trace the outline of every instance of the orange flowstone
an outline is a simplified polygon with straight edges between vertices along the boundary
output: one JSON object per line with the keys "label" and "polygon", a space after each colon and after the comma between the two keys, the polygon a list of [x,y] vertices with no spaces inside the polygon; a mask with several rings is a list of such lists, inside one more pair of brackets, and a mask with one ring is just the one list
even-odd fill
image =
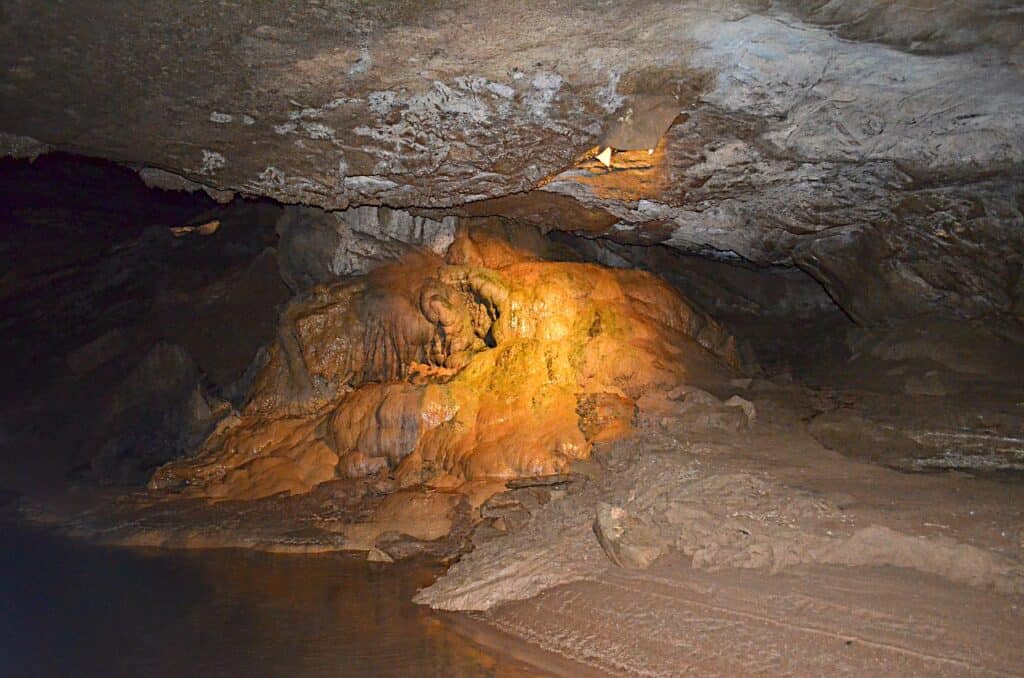
{"label": "orange flowstone", "polygon": [[[719,376],[739,363],[732,338],[716,323],[690,306],[674,289],[650,274],[586,264],[512,259],[509,249],[466,242],[452,249],[457,266],[429,256],[415,256],[362,277],[320,286],[291,304],[284,313],[269,362],[255,382],[243,414],[211,436],[198,456],[161,467],[150,485],[157,487],[186,484],[192,493],[218,498],[252,499],[280,492],[301,493],[331,478],[389,474],[402,484],[454,488],[463,483],[565,472],[571,461],[588,457],[593,444],[629,433],[636,400],[645,394]],[[484,267],[487,252],[499,254],[499,267]]]}

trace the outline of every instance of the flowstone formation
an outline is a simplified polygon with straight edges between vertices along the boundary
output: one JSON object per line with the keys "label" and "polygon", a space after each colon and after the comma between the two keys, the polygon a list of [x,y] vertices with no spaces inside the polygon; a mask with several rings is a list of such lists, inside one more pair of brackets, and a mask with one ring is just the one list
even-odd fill
{"label": "flowstone formation", "polygon": [[155,473],[150,486],[221,499],[254,499],[284,492],[301,493],[334,478],[389,478],[395,488],[423,485],[437,489],[565,472],[572,461],[586,458],[595,442],[618,438],[630,430],[637,400],[646,394],[670,389],[680,383],[719,378],[740,364],[733,338],[665,283],[648,273],[580,263],[545,261],[499,242],[462,233],[445,258],[418,252],[364,275],[315,286],[286,307],[267,363],[255,381],[241,415],[224,420],[197,456],[167,465]]}

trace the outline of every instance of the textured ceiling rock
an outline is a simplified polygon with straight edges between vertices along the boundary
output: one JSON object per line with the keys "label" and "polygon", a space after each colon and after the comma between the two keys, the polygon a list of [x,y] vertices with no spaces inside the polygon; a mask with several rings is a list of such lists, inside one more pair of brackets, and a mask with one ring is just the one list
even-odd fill
{"label": "textured ceiling rock", "polygon": [[[847,312],[864,323],[934,312],[972,316],[1010,314],[1019,309],[1024,235],[1024,13],[1018,1],[915,0],[679,2],[539,1],[234,3],[225,1],[139,3],[130,9],[100,2],[41,3],[12,0],[0,9],[0,151],[54,147],[158,169],[219,192],[233,191],[333,209],[362,205],[504,213],[570,231],[579,228],[626,243],[662,242],[678,249],[767,264],[799,265],[817,277]],[[584,158],[607,139],[650,139],[645,129],[629,134],[630,122],[674,100],[680,113],[644,168],[625,153],[603,184],[600,167]]]}
{"label": "textured ceiling rock", "polygon": [[329,281],[341,276],[365,274],[385,262],[396,260],[418,248],[426,249],[443,256],[455,239],[457,218],[452,215],[436,221],[422,216],[415,216],[405,211],[373,206],[363,206],[332,212],[309,207],[288,207],[277,222],[280,273],[282,278],[293,291],[304,290],[315,284]]}

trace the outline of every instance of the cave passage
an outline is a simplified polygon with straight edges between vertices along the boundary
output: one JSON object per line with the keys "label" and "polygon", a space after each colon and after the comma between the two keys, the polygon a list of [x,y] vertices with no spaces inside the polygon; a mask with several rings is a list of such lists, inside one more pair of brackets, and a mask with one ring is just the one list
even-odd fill
{"label": "cave passage", "polygon": [[[337,212],[238,198],[220,204],[205,194],[146,188],[137,174],[117,165],[64,154],[0,166],[4,227],[3,343],[10,360],[3,373],[4,491],[9,510],[118,544],[350,555],[298,556],[206,555],[146,557],[63,540],[8,523],[4,537],[29,544],[10,563],[17,571],[51,560],[37,598],[15,595],[11,614],[51,619],[31,633],[71,638],[77,625],[94,625],[87,612],[40,615],[68,576],[90,581],[83,609],[103,610],[105,598],[129,598],[116,622],[141,644],[114,664],[115,639],[101,633],[63,649],[100,673],[128,675],[144,666],[215,666],[242,671],[253,651],[287,667],[298,613],[305,623],[328,624],[330,606],[389,623],[357,622],[343,644],[311,650],[303,675],[319,675],[348,651],[366,659],[353,671],[371,674],[395,665],[448,673],[499,665],[504,676],[560,663],[537,647],[526,652],[533,668],[469,641],[413,611],[409,598],[442,609],[483,611],[490,626],[528,638],[581,625],[572,604],[561,621],[535,609],[581,578],[606,582],[579,598],[623,610],[615,571],[699,579],[709,572],[821,568],[826,578],[802,593],[848,609],[853,601],[827,593],[833,566],[854,568],[852,591],[891,587],[895,604],[920,594],[937,606],[917,613],[942,616],[940,579],[995,597],[983,614],[996,614],[1020,589],[1010,548],[1019,514],[1021,434],[1015,383],[1005,367],[1021,363],[1012,335],[986,326],[925,317],[884,326],[858,324],[813,276],[795,266],[765,266],[717,253],[682,253],[658,243],[622,243],[581,230],[546,230],[525,217],[531,195],[502,203],[495,214],[441,214],[361,207]],[[181,652],[198,641],[181,615],[195,615],[213,629],[225,605],[251,621],[221,647]],[[726,616],[755,605],[769,583],[730,576]],[[17,662],[62,671],[13,628],[4,635]],[[149,650],[132,615],[155,616],[176,640]],[[596,622],[587,628],[605,662],[625,655],[607,641],[613,627]],[[691,649],[673,639],[628,659],[638,666]],[[653,605],[654,615],[671,615],[709,602],[673,595]],[[881,565],[919,573],[924,589],[868,574]],[[368,651],[376,634],[402,630],[412,643]],[[169,569],[192,598],[157,599]],[[438,572],[395,562],[442,562],[461,559],[429,587]],[[652,585],[630,580],[624,597],[654,596]],[[914,505],[882,506],[891,496],[903,496]],[[810,643],[799,632],[772,642]],[[799,586],[781,574],[769,587]],[[114,573],[134,572],[130,591]],[[303,601],[284,615],[284,600]]]}
{"label": "cave passage", "polygon": [[1024,662],[1024,17],[1013,1],[859,0],[855,3],[678,1],[414,2],[208,3],[42,3],[0,2],[0,570],[0,656],[14,675],[894,675],[1018,675]]}

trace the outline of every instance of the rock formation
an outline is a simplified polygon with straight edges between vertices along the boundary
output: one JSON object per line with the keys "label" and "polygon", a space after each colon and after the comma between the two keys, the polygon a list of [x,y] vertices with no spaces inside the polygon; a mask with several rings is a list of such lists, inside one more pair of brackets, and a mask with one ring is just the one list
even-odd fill
{"label": "rock formation", "polygon": [[223,424],[197,456],[163,467],[150,483],[154,487],[187,487],[188,492],[221,498],[257,498],[283,491],[302,492],[328,479],[391,475],[401,484],[452,488],[467,482],[549,475],[565,471],[571,461],[587,458],[592,442],[619,437],[631,429],[635,401],[649,392],[667,390],[683,381],[707,381],[740,366],[733,338],[652,274],[579,263],[508,259],[508,251],[492,258],[488,250],[502,247],[477,232],[475,246],[467,229],[444,261],[428,254],[411,255],[361,276],[316,286],[287,306],[267,363],[256,378],[241,416]]}
{"label": "rock formation", "polygon": [[[236,193],[339,210],[377,206],[431,211],[415,218],[441,220],[455,209],[478,215],[504,214],[621,243],[663,243],[679,251],[804,270],[820,281],[851,317],[874,326],[925,314],[1020,322],[1024,81],[1020,72],[1024,26],[1014,2],[860,0],[856,2],[656,0],[642,3],[466,1],[450,5],[404,1],[296,3],[226,8],[216,2],[147,4],[125,12],[94,1],[46,5],[24,0],[7,3],[0,15],[0,152],[28,158],[54,148],[101,156],[135,166],[152,185],[209,191],[221,201]],[[332,237],[336,241],[389,232],[384,220]],[[608,169],[592,157],[605,146],[613,148]]]}

